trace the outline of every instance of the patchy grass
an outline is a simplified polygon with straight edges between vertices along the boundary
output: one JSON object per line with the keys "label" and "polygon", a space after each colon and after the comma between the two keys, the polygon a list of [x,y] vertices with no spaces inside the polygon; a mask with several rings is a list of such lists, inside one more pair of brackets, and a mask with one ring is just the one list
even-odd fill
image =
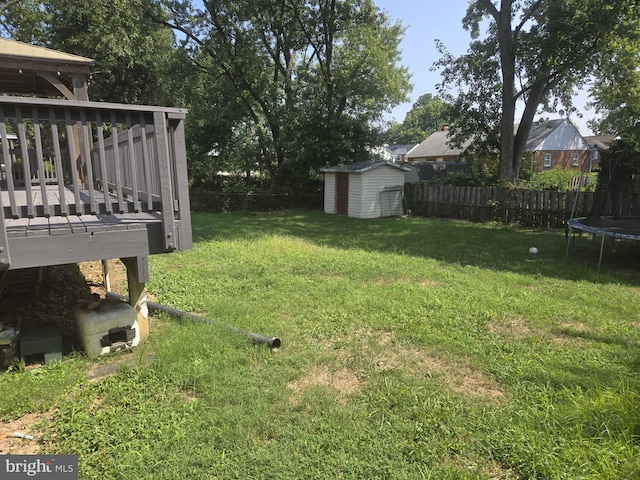
{"label": "patchy grass", "polygon": [[[598,272],[597,255],[586,238],[577,240],[575,257],[566,258],[563,234],[420,218],[395,218],[366,221],[314,213],[293,212],[278,214],[194,214],[194,250],[150,259],[150,291],[159,302],[212,319],[214,324],[162,318],[162,328],[152,328],[151,340],[135,352],[103,359],[103,363],[120,362],[104,376],[80,356],[37,373],[13,372],[0,376],[0,392],[10,388],[13,396],[0,399],[1,418],[9,422],[32,410],[44,412],[38,441],[42,451],[79,454],[81,478],[264,478],[406,478],[504,479],[509,478],[637,478],[640,474],[640,268],[635,251],[618,246]],[[253,344],[225,324],[283,339],[278,353]],[[539,255],[529,255],[528,247],[537,246]]]}

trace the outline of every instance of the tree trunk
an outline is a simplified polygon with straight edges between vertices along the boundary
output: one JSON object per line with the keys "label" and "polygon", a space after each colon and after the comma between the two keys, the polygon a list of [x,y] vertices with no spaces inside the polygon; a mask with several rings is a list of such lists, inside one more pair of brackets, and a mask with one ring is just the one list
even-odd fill
{"label": "tree trunk", "polygon": [[539,81],[534,83],[528,96],[518,129],[514,139],[513,160],[512,164],[513,166],[515,181],[519,178],[521,168],[522,160],[534,118],[537,112],[537,108],[548,89],[548,84],[544,81]]}
{"label": "tree trunk", "polygon": [[501,70],[503,82],[502,89],[502,103],[501,144],[499,172],[499,179],[510,183],[518,179],[514,167],[514,133],[515,111],[515,55],[513,45],[513,39],[511,27],[512,8],[510,0],[503,0],[500,12],[495,12],[494,17],[498,27],[498,34],[501,64]]}

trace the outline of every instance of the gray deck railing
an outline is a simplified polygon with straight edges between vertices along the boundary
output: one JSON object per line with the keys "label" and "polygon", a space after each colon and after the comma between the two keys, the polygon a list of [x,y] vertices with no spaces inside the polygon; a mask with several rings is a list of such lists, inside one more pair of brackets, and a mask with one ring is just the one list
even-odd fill
{"label": "gray deck railing", "polygon": [[[165,239],[167,251],[175,247],[172,234],[175,220],[189,217],[184,129],[186,109],[4,96],[0,97],[0,220],[11,219],[49,218],[59,216],[160,212],[166,233]],[[0,257],[7,246],[7,234],[4,228],[0,236]]]}

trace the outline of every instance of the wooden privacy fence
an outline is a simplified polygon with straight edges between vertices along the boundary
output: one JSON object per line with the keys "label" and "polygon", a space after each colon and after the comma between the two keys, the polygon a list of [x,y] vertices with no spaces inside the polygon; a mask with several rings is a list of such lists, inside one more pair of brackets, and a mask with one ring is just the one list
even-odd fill
{"label": "wooden privacy fence", "polygon": [[[418,183],[409,183],[404,186],[408,209],[415,215],[424,216],[462,219],[478,222],[496,221],[502,223],[515,223],[529,227],[554,228],[563,227],[570,217],[575,203],[574,217],[583,217],[588,215],[597,199],[595,192],[562,192],[486,187],[436,186]],[[640,216],[640,194],[613,194],[603,200],[602,216]]]}

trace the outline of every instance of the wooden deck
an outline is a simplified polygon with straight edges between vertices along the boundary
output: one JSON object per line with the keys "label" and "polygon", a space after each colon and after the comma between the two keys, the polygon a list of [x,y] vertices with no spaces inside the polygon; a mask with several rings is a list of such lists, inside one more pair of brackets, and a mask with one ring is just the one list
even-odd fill
{"label": "wooden deck", "polygon": [[139,257],[191,248],[191,232],[183,122],[186,111],[171,108],[0,96],[0,220],[4,228],[0,232],[0,270],[26,268],[106,259]]}

